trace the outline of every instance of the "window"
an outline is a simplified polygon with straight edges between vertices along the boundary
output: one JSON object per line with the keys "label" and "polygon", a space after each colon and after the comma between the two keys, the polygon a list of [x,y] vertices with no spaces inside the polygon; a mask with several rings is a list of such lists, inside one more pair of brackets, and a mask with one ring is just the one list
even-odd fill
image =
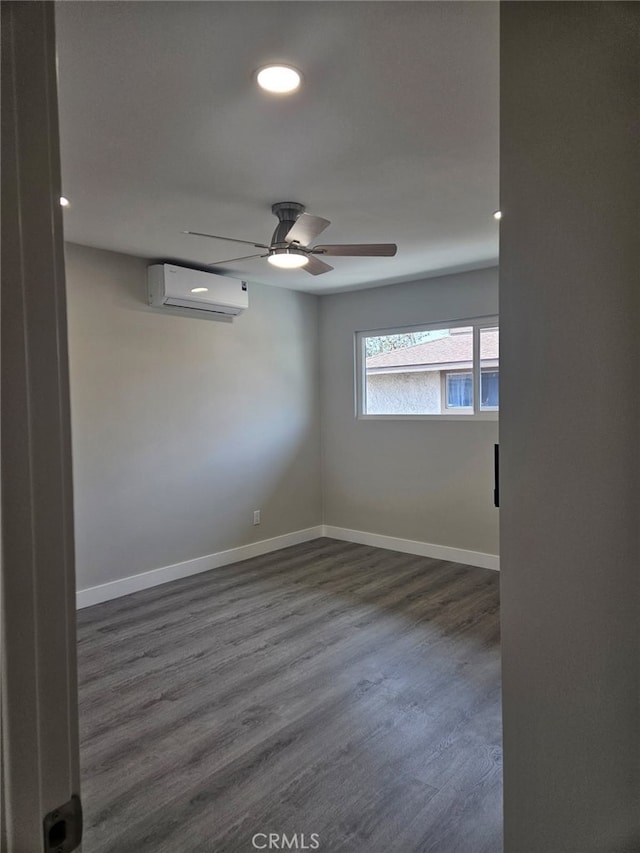
{"label": "window", "polygon": [[499,332],[496,318],[479,318],[443,325],[436,325],[356,333],[358,417],[395,417],[496,419],[499,406]]}

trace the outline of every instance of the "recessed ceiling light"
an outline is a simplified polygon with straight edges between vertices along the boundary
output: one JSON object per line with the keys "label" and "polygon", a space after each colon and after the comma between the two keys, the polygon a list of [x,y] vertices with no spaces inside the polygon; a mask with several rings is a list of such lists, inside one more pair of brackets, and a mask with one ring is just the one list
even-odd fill
{"label": "recessed ceiling light", "polygon": [[208,288],[204,287],[197,287],[192,289],[191,290],[192,293],[199,293],[208,292]]}
{"label": "recessed ceiling light", "polygon": [[493,217],[494,219],[499,220],[502,218],[502,213],[500,210],[496,210],[495,212],[494,210]]}
{"label": "recessed ceiling light", "polygon": [[296,269],[305,266],[308,262],[308,256],[301,252],[295,250],[283,249],[276,249],[267,258],[268,262],[274,266],[283,269]]}
{"label": "recessed ceiling light", "polygon": [[64,207],[68,207],[70,204],[69,200],[65,197],[61,196],[59,200],[60,205]]}
{"label": "recessed ceiling light", "polygon": [[299,88],[301,81],[301,73],[291,66],[277,65],[270,65],[259,70],[256,78],[259,86],[263,89],[269,92],[279,94],[288,94],[294,92]]}

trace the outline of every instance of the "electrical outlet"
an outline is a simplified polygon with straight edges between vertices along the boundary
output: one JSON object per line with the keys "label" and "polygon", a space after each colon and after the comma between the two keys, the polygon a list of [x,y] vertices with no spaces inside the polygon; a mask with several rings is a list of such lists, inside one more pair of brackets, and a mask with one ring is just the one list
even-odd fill
{"label": "electrical outlet", "polygon": [[253,525],[259,525],[261,522],[260,514],[260,510],[256,510],[253,514]]}

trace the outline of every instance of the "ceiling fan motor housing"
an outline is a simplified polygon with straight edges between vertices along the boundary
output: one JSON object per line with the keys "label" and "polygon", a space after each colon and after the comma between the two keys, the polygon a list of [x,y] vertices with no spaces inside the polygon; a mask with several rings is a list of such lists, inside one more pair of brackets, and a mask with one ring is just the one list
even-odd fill
{"label": "ceiling fan motor housing", "polygon": [[272,213],[278,217],[279,222],[273,234],[271,242],[271,248],[285,248],[290,245],[285,239],[286,236],[293,226],[300,215],[305,212],[305,206],[299,203],[291,202],[279,202],[272,205]]}

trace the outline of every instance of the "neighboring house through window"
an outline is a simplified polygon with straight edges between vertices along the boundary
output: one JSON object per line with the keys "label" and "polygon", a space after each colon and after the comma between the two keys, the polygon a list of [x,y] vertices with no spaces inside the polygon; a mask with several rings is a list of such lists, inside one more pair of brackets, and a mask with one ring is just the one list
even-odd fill
{"label": "neighboring house through window", "polygon": [[477,318],[441,326],[426,326],[371,332],[361,332],[357,334],[358,380],[358,417],[439,417],[496,418],[499,405],[499,334],[497,318]]}

